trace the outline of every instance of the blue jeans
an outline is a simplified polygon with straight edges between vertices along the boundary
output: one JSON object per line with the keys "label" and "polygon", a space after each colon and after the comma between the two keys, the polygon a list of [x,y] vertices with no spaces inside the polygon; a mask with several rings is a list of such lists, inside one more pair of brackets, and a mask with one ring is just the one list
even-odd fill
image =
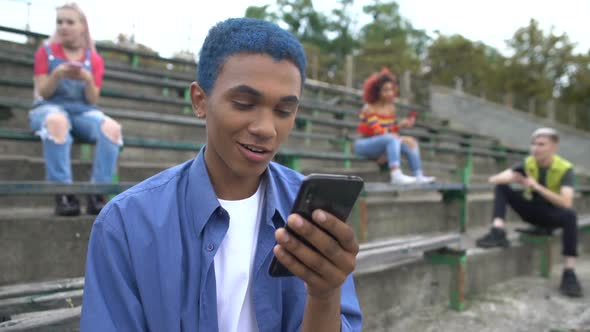
{"label": "blue jeans", "polygon": [[355,142],[354,147],[355,153],[366,157],[375,159],[384,153],[386,154],[389,167],[400,167],[400,153],[407,157],[412,173],[416,175],[421,175],[422,170],[420,156],[418,147],[412,149],[405,144],[402,144],[399,138],[390,134],[384,134],[376,136],[359,138]]}
{"label": "blue jeans", "polygon": [[[103,133],[101,127],[106,117],[101,111],[93,110],[77,114],[70,114],[57,105],[53,104],[42,104],[29,112],[29,127],[42,139],[47,181],[65,183],[72,183],[73,179],[72,175],[70,153],[73,140],[72,135],[80,139],[96,143],[91,182],[98,183],[110,183],[115,174],[119,152],[122,142],[114,143]],[[61,113],[68,119],[70,130],[67,134],[65,143],[58,143],[50,136],[46,126],[46,120],[47,116],[54,113]]]}

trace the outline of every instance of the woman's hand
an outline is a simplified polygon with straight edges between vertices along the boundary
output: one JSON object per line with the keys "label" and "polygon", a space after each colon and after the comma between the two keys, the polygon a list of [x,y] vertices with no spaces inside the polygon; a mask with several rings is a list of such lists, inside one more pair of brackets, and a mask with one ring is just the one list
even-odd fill
{"label": "woman's hand", "polygon": [[55,72],[59,79],[66,79],[81,80],[86,82],[92,79],[92,74],[88,70],[83,67],[79,65],[67,62],[64,62],[56,67]]}
{"label": "woman's hand", "polygon": [[416,119],[413,117],[405,117],[407,118],[403,118],[400,122],[400,127],[403,128],[411,128],[414,126]]}

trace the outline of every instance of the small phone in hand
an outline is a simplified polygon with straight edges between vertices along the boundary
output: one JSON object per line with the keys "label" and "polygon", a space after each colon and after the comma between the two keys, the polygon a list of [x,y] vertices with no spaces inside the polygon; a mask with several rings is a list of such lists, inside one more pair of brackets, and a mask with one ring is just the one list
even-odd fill
{"label": "small phone in hand", "polygon": [[[324,210],[344,222],[348,218],[363,187],[364,183],[362,178],[355,176],[324,174],[310,174],[304,178],[292,208],[291,213],[297,213],[307,220],[313,223],[312,214],[316,209]],[[273,257],[269,270],[269,274],[274,277],[281,277],[294,276],[291,272],[278,261],[276,257]],[[318,251],[315,247],[305,239],[293,231],[286,225],[285,229],[293,236],[312,249]]]}
{"label": "small phone in hand", "polygon": [[418,118],[417,117],[417,111],[413,110],[409,112],[409,118],[414,119]]}
{"label": "small phone in hand", "polygon": [[526,178],[527,176],[526,172],[524,168],[524,166],[519,166],[512,169],[512,171],[517,173]]}
{"label": "small phone in hand", "polygon": [[66,63],[70,66],[81,68],[84,66],[82,62],[76,61],[70,61]]}

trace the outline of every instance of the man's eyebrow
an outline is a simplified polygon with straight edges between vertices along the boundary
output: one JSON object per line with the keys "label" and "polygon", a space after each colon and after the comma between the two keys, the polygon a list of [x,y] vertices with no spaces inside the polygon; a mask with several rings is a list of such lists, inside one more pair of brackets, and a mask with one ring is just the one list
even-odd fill
{"label": "man's eyebrow", "polygon": [[288,103],[297,104],[299,103],[299,99],[295,96],[294,95],[290,95],[288,96],[287,96],[280,98],[280,102],[283,103]]}
{"label": "man's eyebrow", "polygon": [[[262,93],[260,91],[253,88],[247,85],[239,85],[235,87],[234,87],[229,90],[229,93],[243,93],[251,95],[255,97],[262,97]],[[281,97],[279,101],[282,103],[289,103],[298,104],[299,102],[299,98],[294,95],[290,95],[288,96]]]}
{"label": "man's eyebrow", "polygon": [[240,85],[235,87],[234,87],[229,90],[230,93],[244,93],[252,95],[256,97],[261,97],[262,95],[263,94],[259,91],[249,86],[245,85]]}

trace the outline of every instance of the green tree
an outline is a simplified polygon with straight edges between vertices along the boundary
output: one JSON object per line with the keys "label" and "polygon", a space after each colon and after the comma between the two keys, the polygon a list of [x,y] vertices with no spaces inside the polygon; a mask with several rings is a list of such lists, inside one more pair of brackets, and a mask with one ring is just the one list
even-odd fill
{"label": "green tree", "polygon": [[292,33],[297,36],[302,43],[309,43],[318,46],[327,44],[329,40],[326,34],[329,25],[327,16],[315,10],[312,0],[277,0],[277,4],[279,9],[279,19],[284,22]]}
{"label": "green tree", "polygon": [[528,26],[518,29],[512,38],[506,42],[513,54],[508,61],[506,80],[506,88],[515,95],[515,104],[517,108],[526,109],[529,97],[539,100],[547,100],[557,95],[564,81],[565,75],[573,57],[572,53],[574,46],[566,34],[556,35],[552,30],[546,34],[539,26],[537,20],[531,19]]}
{"label": "green tree", "polygon": [[449,86],[454,86],[457,80],[461,80],[463,90],[476,95],[484,95],[488,98],[492,96],[500,95],[503,90],[503,68],[505,59],[497,50],[482,43],[474,42],[459,35],[447,36],[439,35],[437,39],[429,46],[426,64],[428,71],[428,76],[434,84]]}
{"label": "green tree", "polygon": [[425,48],[429,39],[425,32],[414,28],[409,21],[401,16],[398,4],[394,1],[385,1],[376,0],[371,4],[363,7],[363,12],[374,19],[362,28],[359,37],[361,43],[359,55],[357,59],[358,67],[357,73],[363,78],[382,67],[387,67],[399,76],[407,69],[417,73],[420,69],[421,58],[425,53]]}
{"label": "green tree", "polygon": [[332,10],[332,15],[329,19],[328,26],[329,31],[335,34],[334,38],[329,41],[328,48],[331,53],[339,57],[344,57],[353,53],[354,50],[358,48],[359,44],[355,35],[354,31],[352,31],[352,25],[355,23],[351,17],[350,8],[353,3],[353,0],[338,0],[339,7]]}
{"label": "green tree", "polygon": [[560,96],[560,104],[570,112],[575,112],[575,123],[569,123],[585,130],[590,130],[590,49],[586,55],[581,54],[574,57],[567,73],[567,83],[562,86]]}
{"label": "green tree", "polygon": [[264,5],[262,6],[250,6],[246,9],[245,16],[246,17],[260,19],[275,22],[279,19],[276,13],[269,11],[269,9],[270,5]]}

